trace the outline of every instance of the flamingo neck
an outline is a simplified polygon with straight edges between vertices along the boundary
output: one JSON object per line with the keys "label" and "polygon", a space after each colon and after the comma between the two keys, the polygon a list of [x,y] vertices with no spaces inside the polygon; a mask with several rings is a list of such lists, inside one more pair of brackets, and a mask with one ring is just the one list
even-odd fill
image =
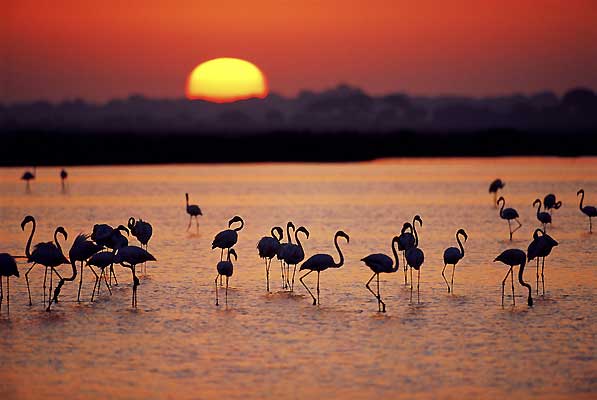
{"label": "flamingo neck", "polygon": [[294,231],[295,229],[293,225],[288,224],[287,227],[287,232],[288,244],[292,244],[292,237],[290,233],[290,227],[292,226]]}
{"label": "flamingo neck", "polygon": [[296,231],[295,232],[295,240],[301,252],[304,253],[304,251],[302,245],[302,244],[299,239],[298,234],[300,232]]}
{"label": "flamingo neck", "polygon": [[460,239],[460,236],[457,232],[456,237],[456,239],[461,251],[461,258],[463,258],[465,253],[464,247]]}
{"label": "flamingo neck", "polygon": [[339,268],[340,267],[344,264],[344,257],[338,243],[338,236],[336,235],[334,239],[334,243],[337,251],[339,255],[339,261],[336,265],[335,263],[335,267]]}
{"label": "flamingo neck", "polygon": [[523,278],[523,274],[525,266],[525,262],[524,259],[520,265],[518,276],[518,280],[521,285],[526,287],[527,288],[529,293],[528,296],[528,305],[531,306],[533,305],[532,294],[532,290],[531,285],[525,282]]}
{"label": "flamingo neck", "polygon": [[584,195],[584,191],[583,191],[579,194],[581,194],[580,205],[579,203],[579,208],[582,212],[583,207]]}
{"label": "flamingo neck", "polygon": [[415,242],[414,247],[418,247],[418,242],[419,244],[418,238],[418,234],[416,229],[416,225],[414,222],[412,225],[412,230],[415,238]]}
{"label": "flamingo neck", "polygon": [[503,210],[505,206],[505,200],[502,199],[501,201],[498,200],[499,203],[501,203],[500,211],[500,215],[503,219]]}
{"label": "flamingo neck", "polygon": [[537,204],[537,210],[536,214],[538,218],[541,210],[541,201],[534,203]]}
{"label": "flamingo neck", "polygon": [[393,272],[396,272],[399,268],[399,259],[398,252],[396,246],[398,244],[398,240],[393,240],[392,243],[392,250],[394,257],[395,261],[394,266],[392,269]]}
{"label": "flamingo neck", "polygon": [[32,221],[33,224],[31,232],[28,240],[27,243],[25,251],[26,256],[29,258],[31,257],[31,253],[30,250],[32,241],[36,228],[36,222],[34,218]]}
{"label": "flamingo neck", "polygon": [[57,237],[58,231],[57,229],[54,233],[54,241],[56,246],[61,254],[63,254],[62,249]]}

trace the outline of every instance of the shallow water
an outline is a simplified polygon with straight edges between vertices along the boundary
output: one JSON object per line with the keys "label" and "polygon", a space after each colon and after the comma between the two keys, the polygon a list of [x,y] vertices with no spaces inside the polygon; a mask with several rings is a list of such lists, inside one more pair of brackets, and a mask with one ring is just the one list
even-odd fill
{"label": "shallow water", "polygon": [[[21,279],[11,279],[11,311],[8,319],[4,303],[0,320],[0,399],[108,398],[139,399],[166,398],[371,398],[375,396],[417,398],[549,398],[592,397],[597,389],[596,335],[597,235],[588,235],[588,220],[579,212],[576,191],[583,186],[587,193],[585,204],[597,204],[597,159],[515,158],[510,159],[424,159],[324,165],[288,164],[69,168],[68,188],[61,193],[57,168],[40,168],[29,194],[18,179],[23,169],[0,168],[0,250],[22,255],[29,231],[22,232],[18,224],[27,213],[37,217],[36,242],[50,240],[55,227],[63,224],[69,233],[67,249],[78,232],[89,232],[94,223],[125,224],[131,215],[152,222],[155,232],[148,248],[159,260],[149,264],[138,291],[138,310],[131,309],[131,277],[128,269],[116,268],[120,284],[110,297],[104,287],[97,302],[76,304],[76,284],[66,284],[60,302],[50,314],[43,311],[41,286],[44,272],[38,267],[30,274],[36,305],[28,307],[24,262],[20,263]],[[312,235],[304,244],[307,257],[320,251],[337,256],[332,241],[335,230],[343,229],[352,237],[349,244],[339,241],[347,259],[344,267],[321,273],[321,306],[315,307],[298,280],[292,296],[282,291],[278,264],[272,263],[272,295],[265,292],[264,265],[255,248],[258,239],[289,220],[307,227]],[[549,233],[560,242],[546,262],[546,296],[535,297],[535,266],[527,266],[524,277],[533,286],[534,308],[526,307],[526,290],[516,282],[516,307],[507,296],[505,309],[500,306],[501,284],[507,268],[491,261],[506,247],[526,248],[536,223],[532,201],[552,191],[564,204],[555,212]],[[388,313],[378,314],[376,301],[363,286],[372,273],[358,260],[375,251],[391,255],[390,240],[416,212],[424,219],[419,242],[427,257],[421,271],[420,303],[410,304],[402,273],[382,275],[381,289]],[[214,305],[214,280],[220,251],[210,249],[212,237],[236,214],[246,219],[236,249],[239,254],[226,307]],[[455,294],[448,294],[441,275],[443,248],[456,245],[454,234],[461,226],[469,233],[465,257],[455,269]],[[486,187],[497,176],[505,180],[506,205],[518,209],[523,226],[509,243],[507,223],[499,218]],[[188,221],[184,201],[186,191],[203,210],[198,234],[185,231]],[[85,270],[83,295],[88,299],[93,285],[90,272]],[[314,289],[316,276],[312,274],[305,280]],[[71,267],[64,265],[59,269],[66,276]]]}

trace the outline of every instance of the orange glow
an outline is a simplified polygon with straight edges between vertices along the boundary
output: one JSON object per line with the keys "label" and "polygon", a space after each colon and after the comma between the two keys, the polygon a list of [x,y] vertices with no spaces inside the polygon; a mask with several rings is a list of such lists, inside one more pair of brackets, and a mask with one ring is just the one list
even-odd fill
{"label": "orange glow", "polygon": [[186,95],[188,99],[200,99],[220,103],[231,102],[255,97],[260,98],[266,98],[268,90],[264,74],[253,64],[244,60],[233,58],[217,58],[205,62],[197,66],[191,73],[187,81]]}

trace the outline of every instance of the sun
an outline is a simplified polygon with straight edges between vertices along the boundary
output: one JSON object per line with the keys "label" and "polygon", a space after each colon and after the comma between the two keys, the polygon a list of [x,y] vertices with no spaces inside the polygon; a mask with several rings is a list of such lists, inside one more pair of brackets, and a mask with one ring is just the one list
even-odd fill
{"label": "sun", "polygon": [[260,69],[250,62],[241,59],[233,58],[217,58],[202,63],[195,67],[188,77],[186,89],[186,94],[187,98],[192,100],[199,99],[220,103],[232,102],[245,99],[254,98],[265,98],[268,93],[267,83],[264,75]]}

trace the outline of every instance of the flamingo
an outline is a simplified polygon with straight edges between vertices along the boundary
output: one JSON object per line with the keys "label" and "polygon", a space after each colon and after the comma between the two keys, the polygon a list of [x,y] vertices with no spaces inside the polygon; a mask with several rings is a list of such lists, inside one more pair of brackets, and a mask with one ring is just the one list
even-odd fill
{"label": "flamingo", "polygon": [[201,210],[198,205],[189,205],[189,194],[185,192],[186,202],[186,211],[190,216],[189,225],[188,223],[187,231],[190,229],[193,217],[195,218],[197,232],[199,227],[198,221],[198,217],[199,215],[203,215]]}
{"label": "flamingo", "polygon": [[[538,295],[539,277],[539,259],[542,259],[541,275],[542,285],[542,295],[545,295],[544,286],[544,269],[545,259],[552,251],[553,247],[558,246],[558,242],[548,235],[538,227],[533,234],[533,241],[529,245],[527,251],[528,261],[532,261],[535,257],[537,259],[536,278],[537,276],[536,285],[536,292]],[[540,232],[542,236],[538,236]]]}
{"label": "flamingo", "polygon": [[500,179],[496,179],[490,184],[489,189],[489,193],[493,193],[493,202],[495,207],[497,208],[496,198],[497,196],[497,191],[505,186],[505,182],[504,182]]}
{"label": "flamingo", "polygon": [[287,231],[287,243],[281,243],[276,255],[278,260],[280,261],[281,271],[282,284],[283,290],[287,288],[285,275],[284,268],[284,255],[287,247],[292,244],[292,236],[290,233],[290,229],[291,227],[294,233],[296,229],[292,222],[288,222],[286,227]]}
{"label": "flamingo", "polygon": [[268,292],[270,292],[269,281],[269,273],[272,259],[277,253],[280,246],[280,242],[283,238],[283,229],[278,226],[271,228],[271,236],[266,236],[261,238],[257,244],[257,248],[259,253],[259,257],[265,260],[266,282],[266,287]]}
{"label": "flamingo", "polygon": [[[444,263],[444,267],[442,271],[442,275],[447,285],[448,293],[453,292],[454,283],[453,285],[455,268],[456,264],[464,257],[465,253],[463,244],[460,240],[459,234],[463,236],[465,243],[468,239],[468,236],[464,229],[459,229],[456,233],[456,240],[458,244],[459,248],[455,247],[450,247],[445,250],[443,255]],[[445,276],[444,272],[448,264],[452,264],[453,266],[452,276],[451,280],[451,284],[449,284]]]}
{"label": "flamingo", "polygon": [[33,172],[27,171],[21,176],[21,180],[25,180],[26,182],[26,190],[29,191],[30,189],[30,181],[35,179],[36,175],[36,167],[33,167]]}
{"label": "flamingo", "polygon": [[527,300],[529,308],[533,306],[532,289],[530,285],[523,280],[523,276],[526,260],[526,255],[524,251],[519,249],[508,249],[503,252],[494,259],[494,262],[499,261],[510,267],[502,283],[502,308],[504,305],[504,300],[505,282],[510,274],[512,281],[512,295],[513,305],[515,305],[514,289],[513,266],[520,265],[518,276],[519,283],[528,289],[528,298]]}
{"label": "flamingo", "polygon": [[[371,254],[361,259],[373,272],[372,277],[367,282],[365,286],[374,296],[378,301],[378,312],[386,312],[386,305],[381,298],[380,292],[379,277],[379,273],[395,273],[399,268],[399,259],[397,250],[395,246],[399,243],[399,237],[395,236],[392,240],[391,244],[391,248],[394,256],[395,262],[387,255],[380,253]],[[370,282],[377,277],[377,295],[369,286]]]}
{"label": "flamingo", "polygon": [[584,206],[583,208],[583,204],[585,193],[584,189],[580,189],[577,193],[577,198],[579,194],[581,197],[579,207],[580,211],[589,217],[590,229],[589,233],[592,233],[592,222],[591,218],[593,217],[597,217],[597,208],[593,206]]}
{"label": "flamingo", "polygon": [[[91,298],[91,302],[93,302],[95,293],[97,288],[98,296],[101,286],[101,279],[103,275],[105,283],[109,291],[110,295],[112,294],[110,285],[105,274],[105,269],[114,263],[114,256],[113,252],[107,251],[102,251],[93,255],[86,261],[86,265],[92,270],[96,277],[96,279],[93,290]],[[92,266],[98,267],[101,271],[99,277],[93,269]]]}
{"label": "flamingo", "polygon": [[[90,240],[88,240],[89,236],[84,234],[79,234],[74,241],[69,252],[69,256],[72,268],[72,275],[66,278],[62,278],[59,282],[54,291],[54,297],[53,301],[57,302],[60,291],[65,282],[75,280],[77,275],[76,261],[80,261],[80,280],[78,289],[77,302],[80,302],[80,294],[83,281],[83,263],[89,259],[93,255],[97,253],[103,249],[103,246],[97,244]],[[96,276],[97,281],[97,275],[94,270],[90,267],[91,270]],[[49,311],[52,302],[49,303],[48,309]]]}
{"label": "flamingo", "polygon": [[549,210],[551,214],[552,209],[558,209],[561,207],[562,203],[561,201],[556,201],[556,197],[555,194],[550,193],[545,196],[543,201],[543,205],[545,209]]}
{"label": "flamingo", "polygon": [[[298,233],[300,232],[304,233],[307,240],[309,237],[309,231],[304,227],[302,226],[294,231],[294,233],[296,244],[288,244],[285,249],[283,255],[283,259],[287,266],[287,273],[286,277],[288,286],[291,292],[293,291],[294,281],[296,270],[296,265],[304,260],[305,256],[303,247],[298,237]],[[290,269],[289,271],[291,265],[294,265],[294,268],[292,276],[292,280],[290,282]]]}
{"label": "flamingo", "polygon": [[551,224],[552,220],[551,215],[547,212],[543,211],[543,212],[540,211],[542,206],[542,203],[540,199],[536,199],[533,203],[533,207],[534,207],[538,205],[536,216],[537,220],[543,225],[543,229],[546,233],[547,231],[546,226],[547,224]]}
{"label": "flamingo", "polygon": [[212,245],[212,249],[219,248],[221,249],[221,256],[220,261],[224,260],[223,259],[223,253],[224,249],[229,249],[233,247],[237,242],[238,238],[238,232],[243,229],[244,225],[243,219],[239,216],[236,216],[229,220],[228,225],[229,228],[236,222],[240,222],[241,225],[239,227],[232,229],[228,229],[220,232],[215,236]]}
{"label": "flamingo", "polygon": [[407,266],[411,268],[410,272],[411,276],[411,283],[410,288],[411,292],[410,296],[410,300],[412,303],[413,280],[412,273],[412,269],[418,270],[417,294],[418,302],[420,302],[420,269],[424,261],[424,252],[418,247],[419,243],[418,236],[416,229],[412,231],[414,231],[415,241],[414,247],[412,247],[406,251],[405,255]]}
{"label": "flamingo", "polygon": [[[152,225],[149,223],[140,219],[136,221],[133,217],[130,217],[128,221],[128,227],[131,233],[141,244],[143,249],[147,250],[148,243],[152,236],[153,230]],[[144,264],[144,269],[143,273],[146,274],[146,267]]]}
{"label": "flamingo", "polygon": [[227,253],[227,260],[218,262],[217,266],[217,270],[218,274],[215,279],[216,302],[215,305],[219,307],[218,291],[217,286],[218,277],[222,280],[222,276],[226,276],[225,302],[227,307],[227,294],[229,282],[229,278],[233,275],[233,264],[230,258],[232,254],[237,261],[237,254],[234,249],[230,249]]}
{"label": "flamingo", "polygon": [[[320,272],[321,272],[330,268],[340,268],[344,263],[344,257],[338,244],[338,238],[342,237],[346,239],[347,243],[349,243],[349,236],[341,230],[336,232],[334,239],[334,244],[339,255],[339,262],[335,264],[333,257],[328,254],[317,254],[312,256],[308,259],[300,266],[299,271],[304,270],[310,270],[299,279],[305,288],[309,293],[313,299],[313,305],[320,304],[319,300],[320,290]],[[306,285],[303,280],[307,276],[314,271],[316,271],[318,275],[317,280],[317,300],[315,297]]]}
{"label": "flamingo", "polygon": [[67,172],[63,167],[61,171],[60,170],[61,185],[63,192],[65,189],[65,182],[68,176],[68,174]]}
{"label": "flamingo", "polygon": [[[421,228],[423,224],[422,218],[418,215],[414,216],[412,224],[408,223],[404,223],[399,238],[399,244],[398,248],[403,254],[403,260],[405,279],[405,286],[408,283],[407,278],[407,270],[408,266],[405,259],[405,252],[411,248],[415,246],[416,225],[415,222],[419,222]],[[407,232],[408,229],[411,232]]]}
{"label": "flamingo", "polygon": [[[515,232],[523,226],[518,220],[519,216],[518,212],[513,208],[504,208],[505,204],[505,200],[504,197],[500,197],[497,201],[496,205],[499,205],[500,201],[502,203],[499,215],[501,219],[507,220],[509,227],[510,241],[512,241],[512,237],[514,232]],[[511,225],[511,220],[517,221],[518,227],[512,230]]]}
{"label": "flamingo", "polygon": [[7,314],[9,314],[10,308],[10,291],[9,280],[10,276],[20,277],[20,276],[16,262],[14,258],[10,254],[6,253],[0,253],[0,312],[2,305],[3,297],[2,276],[6,277],[6,282],[7,292],[6,296],[7,304]]}
{"label": "flamingo", "polygon": [[54,236],[54,242],[42,242],[35,245],[32,253],[31,250],[31,244],[36,228],[36,221],[31,215],[25,217],[21,224],[23,232],[27,223],[32,223],[32,229],[26,245],[25,253],[28,262],[33,263],[31,267],[27,270],[25,274],[29,298],[29,304],[31,307],[32,303],[29,281],[27,276],[37,263],[46,267],[46,272],[44,276],[43,292],[45,301],[47,270],[49,267],[51,269],[50,276],[50,297],[52,286],[52,272],[56,274],[60,280],[62,276],[56,271],[55,267],[64,264],[70,263],[63,253],[57,238],[58,233],[62,234],[65,240],[67,239],[67,233],[62,226],[55,229]]}
{"label": "flamingo", "polygon": [[[110,225],[104,224],[96,224],[93,228],[91,236],[91,239],[98,244],[108,248],[114,253],[119,249],[128,245],[128,239],[120,232],[124,232],[129,236],[129,231],[125,226],[121,225],[114,229]],[[110,265],[110,285],[113,276],[115,281],[115,285],[119,285],[114,270],[113,265]]]}
{"label": "flamingo", "polygon": [[156,258],[151,254],[145,250],[137,246],[124,246],[126,247],[119,248],[114,256],[114,263],[118,263],[125,267],[130,269],[132,273],[133,283],[132,305],[133,309],[137,307],[137,287],[140,283],[135,271],[136,265],[150,261],[156,261]]}

